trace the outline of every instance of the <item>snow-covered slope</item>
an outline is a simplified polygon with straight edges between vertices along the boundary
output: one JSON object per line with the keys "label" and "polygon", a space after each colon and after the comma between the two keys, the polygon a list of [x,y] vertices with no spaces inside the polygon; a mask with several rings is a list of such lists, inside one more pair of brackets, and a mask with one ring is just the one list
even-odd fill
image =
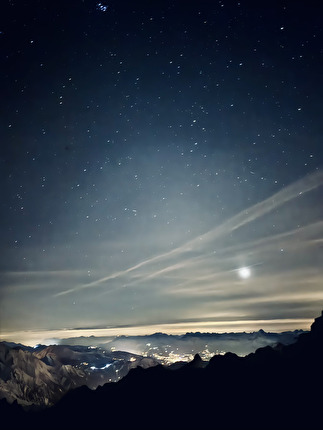
{"label": "snow-covered slope", "polygon": [[99,348],[94,348],[74,346],[72,347],[59,345],[47,346],[41,346],[33,349],[19,345],[9,344],[2,342],[0,346],[0,398],[6,398],[10,403],[16,400],[24,406],[32,405],[43,406],[54,404],[69,390],[86,384],[89,388],[94,389],[105,383],[119,380],[127,374],[130,369],[139,365],[143,367],[148,367],[158,364],[155,360],[127,353],[119,352],[109,353]]}

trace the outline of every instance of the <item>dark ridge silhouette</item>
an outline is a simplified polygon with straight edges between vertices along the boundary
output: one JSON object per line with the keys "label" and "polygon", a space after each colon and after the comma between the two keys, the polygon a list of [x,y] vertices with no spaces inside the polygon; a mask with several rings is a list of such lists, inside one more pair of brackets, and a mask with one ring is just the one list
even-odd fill
{"label": "dark ridge silhouette", "polygon": [[204,363],[198,355],[189,363],[174,371],[160,365],[146,369],[140,367],[130,370],[127,376],[117,383],[107,384],[92,391],[86,387],[81,387],[69,392],[54,407],[38,412],[24,412],[17,404],[9,405],[4,401],[1,402],[1,420],[5,418],[12,428],[34,428],[45,425],[47,429],[81,429],[85,428],[104,429],[222,429],[255,429],[259,430],[290,429],[318,429],[322,427],[323,339],[323,311],[321,316],[316,318],[309,333],[301,334],[296,343],[287,346],[267,347],[261,348],[245,357],[240,357],[232,353],[214,356],[208,363]]}

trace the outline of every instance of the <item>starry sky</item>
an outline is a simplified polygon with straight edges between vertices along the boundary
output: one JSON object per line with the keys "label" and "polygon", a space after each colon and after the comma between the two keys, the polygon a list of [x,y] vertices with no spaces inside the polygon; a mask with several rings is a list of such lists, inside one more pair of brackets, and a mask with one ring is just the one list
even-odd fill
{"label": "starry sky", "polygon": [[313,1],[118,1],[98,2],[90,0],[4,0],[1,6],[0,23],[1,69],[0,131],[1,145],[1,186],[0,337],[30,343],[50,338],[82,335],[201,331],[250,331],[261,328],[273,331],[307,327],[323,308],[323,152],[322,147],[323,58],[322,9]]}

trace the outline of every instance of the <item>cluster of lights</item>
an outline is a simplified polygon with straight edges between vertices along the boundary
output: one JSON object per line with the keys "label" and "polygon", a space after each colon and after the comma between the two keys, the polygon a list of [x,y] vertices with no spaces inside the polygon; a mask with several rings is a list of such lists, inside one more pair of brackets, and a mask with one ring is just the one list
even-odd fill
{"label": "cluster of lights", "polygon": [[105,366],[97,368],[98,367],[92,366],[89,368],[92,370],[103,370],[108,368],[113,364],[111,363],[107,363]]}
{"label": "cluster of lights", "polygon": [[[166,348],[165,350],[166,354],[157,352],[158,347],[154,347],[147,351],[141,355],[149,356],[154,358],[160,362],[165,365],[169,365],[173,364],[177,362],[189,362],[193,360],[195,352],[193,351],[185,353],[180,353],[176,347],[177,351],[172,350],[168,352]],[[211,352],[208,350],[208,346],[206,345],[204,350],[198,353],[203,361],[208,361],[215,355],[222,355],[226,353],[222,351]],[[151,346],[148,343],[147,346]]]}

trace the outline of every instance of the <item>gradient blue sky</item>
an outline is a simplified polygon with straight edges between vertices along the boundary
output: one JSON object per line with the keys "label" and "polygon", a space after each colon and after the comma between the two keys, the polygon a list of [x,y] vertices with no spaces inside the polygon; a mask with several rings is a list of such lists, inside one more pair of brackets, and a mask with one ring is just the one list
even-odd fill
{"label": "gradient blue sky", "polygon": [[[321,11],[302,2],[263,2],[257,5],[246,2],[115,2],[103,3],[73,0],[68,2],[7,2],[1,18],[0,39],[3,49],[1,73],[1,173],[2,184],[0,289],[2,338],[30,342],[73,335],[202,331],[280,330],[309,327],[311,320],[320,313],[323,303],[323,281],[322,125],[321,116],[323,77]],[[250,268],[250,277],[239,277],[241,267]]]}

